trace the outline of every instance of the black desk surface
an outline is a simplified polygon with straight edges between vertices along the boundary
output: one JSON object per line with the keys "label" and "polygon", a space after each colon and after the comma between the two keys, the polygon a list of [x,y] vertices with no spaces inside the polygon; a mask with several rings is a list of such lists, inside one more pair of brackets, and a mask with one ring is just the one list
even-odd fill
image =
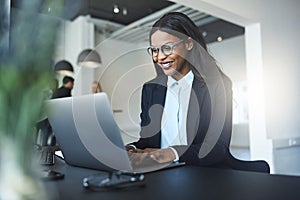
{"label": "black desk surface", "polygon": [[124,189],[95,192],[86,190],[82,187],[82,178],[94,174],[103,173],[99,171],[69,166],[62,161],[57,160],[58,162],[51,168],[65,174],[65,179],[53,181],[45,181],[50,199],[86,199],[97,200],[101,199],[106,200],[114,199],[119,200],[127,200],[140,199],[144,200],[165,199],[184,199],[188,200],[197,199],[213,199],[220,200],[224,199],[235,200],[244,200],[248,199],[255,200],[261,199],[268,200],[278,199],[291,200],[300,200],[300,177],[287,176],[281,175],[271,175],[262,173],[227,170],[190,166],[183,166],[145,174],[145,186],[141,187]]}

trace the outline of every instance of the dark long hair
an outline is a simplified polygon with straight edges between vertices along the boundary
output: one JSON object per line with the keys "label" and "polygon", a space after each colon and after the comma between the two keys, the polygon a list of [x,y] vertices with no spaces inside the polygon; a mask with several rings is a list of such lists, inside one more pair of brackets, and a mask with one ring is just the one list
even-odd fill
{"label": "dark long hair", "polygon": [[[171,35],[172,34],[174,34],[178,33],[187,36],[185,37],[190,37],[195,41],[199,43],[206,51],[207,47],[204,39],[202,36],[202,34],[199,29],[195,24],[189,17],[182,13],[178,12],[171,12],[162,16],[159,20],[154,23],[150,32],[149,41],[151,41],[151,36],[155,31],[159,30],[170,33],[168,32],[172,31]],[[179,38],[183,37],[178,35]]]}

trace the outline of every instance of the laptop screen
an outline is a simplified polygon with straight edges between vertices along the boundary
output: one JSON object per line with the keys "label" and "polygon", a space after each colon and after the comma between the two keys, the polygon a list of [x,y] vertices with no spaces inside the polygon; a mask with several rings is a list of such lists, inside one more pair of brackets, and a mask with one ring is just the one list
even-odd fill
{"label": "laptop screen", "polygon": [[132,168],[120,134],[120,131],[115,121],[108,97],[105,93],[94,94],[49,100],[47,103],[48,107],[48,117],[59,146],[60,146],[66,162],[72,165],[103,170],[114,170],[131,171]]}

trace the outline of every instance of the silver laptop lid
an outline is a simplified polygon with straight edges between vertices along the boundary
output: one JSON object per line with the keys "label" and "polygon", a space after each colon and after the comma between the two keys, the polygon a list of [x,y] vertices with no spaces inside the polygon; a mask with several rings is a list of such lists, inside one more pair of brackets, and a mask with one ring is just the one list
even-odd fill
{"label": "silver laptop lid", "polygon": [[47,103],[49,107],[49,112],[48,117],[54,133],[64,156],[66,163],[77,166],[103,170],[111,170],[132,171],[132,168],[120,134],[120,131],[115,121],[107,95],[104,92],[95,94],[57,99],[49,100]]}

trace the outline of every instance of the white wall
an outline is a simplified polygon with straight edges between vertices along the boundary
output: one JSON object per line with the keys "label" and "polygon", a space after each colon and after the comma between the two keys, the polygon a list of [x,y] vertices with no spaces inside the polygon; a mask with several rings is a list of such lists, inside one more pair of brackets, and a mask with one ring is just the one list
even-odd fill
{"label": "white wall", "polygon": [[213,56],[216,60],[219,67],[229,76],[232,81],[233,85],[233,126],[232,131],[231,146],[245,148],[249,148],[249,138],[248,103],[247,94],[248,96],[247,87],[246,60],[245,53],[245,39],[244,34],[240,36],[224,40],[221,42],[215,42],[208,45],[208,50]]}
{"label": "white wall", "polygon": [[246,68],[245,51],[245,41],[244,35],[224,40],[221,42],[215,42],[208,45],[208,47],[209,51],[216,60],[217,63],[220,68],[231,78],[232,82],[242,82],[246,80],[247,80]]}
{"label": "white wall", "polygon": [[122,132],[124,143],[132,142],[137,140],[139,136],[140,124],[140,120],[139,115],[141,111],[140,106],[141,90],[143,84],[156,76],[155,70],[150,56],[147,54],[146,49],[147,44],[136,44],[110,39],[106,39],[99,42],[95,48],[100,53],[102,60],[102,64],[95,74],[96,79],[100,82],[103,91],[107,93],[110,99],[112,107],[115,112],[115,118]]}
{"label": "white wall", "polygon": [[299,68],[300,58],[298,54],[300,50],[300,46],[294,43],[298,40],[300,33],[300,24],[298,20],[300,17],[299,6],[300,8],[300,1],[296,0],[282,1],[284,0],[247,0],[227,0],[226,2],[221,0],[204,0],[210,3],[244,17],[255,21],[261,23],[262,52],[264,85],[265,89],[266,104],[267,136],[273,139],[291,138],[300,136],[299,110],[300,90],[298,89],[300,81],[300,66]]}

